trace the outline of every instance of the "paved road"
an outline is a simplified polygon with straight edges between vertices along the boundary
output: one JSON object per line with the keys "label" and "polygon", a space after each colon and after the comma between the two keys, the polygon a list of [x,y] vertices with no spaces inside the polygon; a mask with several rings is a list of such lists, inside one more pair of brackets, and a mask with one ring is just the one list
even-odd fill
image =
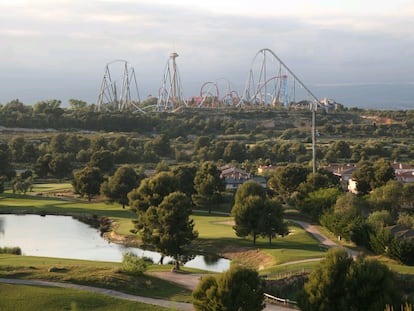
{"label": "paved road", "polygon": [[344,247],[333,241],[327,237],[322,234],[316,226],[303,221],[289,219],[289,221],[299,224],[302,227],[309,233],[315,237],[322,245],[328,248],[338,247],[342,247],[347,251],[349,255],[355,258],[358,254],[358,252],[354,250]]}

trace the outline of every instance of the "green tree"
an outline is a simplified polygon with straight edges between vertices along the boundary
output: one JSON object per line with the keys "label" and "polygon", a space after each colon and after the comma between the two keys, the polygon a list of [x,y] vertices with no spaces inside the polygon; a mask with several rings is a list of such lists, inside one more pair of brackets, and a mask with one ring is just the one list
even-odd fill
{"label": "green tree", "polygon": [[73,168],[69,157],[65,154],[57,154],[53,156],[52,157],[49,163],[49,169],[50,173],[54,176],[59,179],[61,179],[69,175]]}
{"label": "green tree", "polygon": [[123,209],[126,205],[128,205],[128,193],[135,188],[139,186],[141,180],[145,178],[145,176],[137,174],[132,166],[127,165],[123,165],[117,169],[112,177],[110,177],[108,182],[103,183],[101,188],[102,192],[110,201],[120,203]]}
{"label": "green tree", "polygon": [[51,171],[49,165],[53,157],[52,156],[50,153],[48,153],[38,157],[34,166],[34,170],[37,175],[41,178],[46,178]]}
{"label": "green tree", "polygon": [[349,159],[351,156],[351,149],[348,143],[344,141],[340,140],[341,141],[338,141],[333,144],[332,149],[337,157],[343,159]]}
{"label": "green tree", "polygon": [[383,310],[387,304],[394,304],[397,300],[397,294],[392,272],[383,264],[375,260],[368,260],[364,258],[359,258],[355,261],[350,257],[344,249],[335,248],[328,251],[325,257],[321,262],[318,268],[311,272],[308,280],[305,284],[302,294],[298,302],[300,309],[312,311],[314,310],[345,311],[369,310],[370,311]]}
{"label": "green tree", "polygon": [[9,148],[11,153],[12,162],[19,163],[23,162],[23,158],[24,152],[23,152],[26,142],[23,136],[15,136],[10,140],[9,144]]}
{"label": "green tree", "polygon": [[246,196],[242,202],[236,200],[236,201],[232,209],[232,216],[234,217],[235,225],[232,227],[235,231],[237,236],[241,237],[245,237],[251,235],[253,239],[253,244],[255,245],[257,236],[261,233],[261,216],[262,212],[265,208],[265,203],[266,199],[257,195]]}
{"label": "green tree", "polygon": [[389,161],[386,161],[386,160],[382,158],[378,160],[373,164],[374,176],[374,180],[372,183],[372,189],[383,186],[389,181],[394,179],[395,178],[395,174],[394,170]]}
{"label": "green tree", "polygon": [[104,136],[102,135],[95,137],[91,142],[91,147],[93,152],[104,150],[108,150],[108,143]]}
{"label": "green tree", "polygon": [[346,294],[348,306],[348,310],[352,311],[365,310],[369,311],[384,310],[387,304],[393,304],[400,300],[398,289],[392,271],[384,264],[376,260],[366,259],[361,257],[354,261],[353,260],[347,275],[346,290]]}
{"label": "green tree", "polygon": [[338,188],[326,188],[328,189],[323,188],[309,193],[307,195],[300,207],[301,210],[311,216],[312,220],[319,221],[320,216],[325,212],[331,210],[335,203],[337,199],[341,193]]}
{"label": "green tree", "polygon": [[141,230],[143,242],[153,245],[163,256],[170,256],[174,258],[175,262],[175,269],[179,270],[180,266],[180,262],[184,255],[188,255],[190,243],[199,235],[194,229],[194,222],[189,218],[192,211],[192,204],[190,199],[184,194],[180,192],[173,192],[166,196],[158,206],[151,206],[146,212],[145,216],[137,220],[142,223],[143,230]]}
{"label": "green tree", "polygon": [[23,147],[23,152],[22,159],[24,162],[31,163],[35,162],[38,157],[39,153],[38,149],[35,145],[35,144],[27,141]]}
{"label": "green tree", "polygon": [[367,242],[369,232],[365,225],[365,221],[363,215],[367,215],[367,206],[366,201],[363,197],[357,196],[351,193],[347,193],[338,197],[332,210],[328,210],[321,216],[320,220],[321,224],[325,226],[337,235],[339,235],[346,239],[353,241],[360,245]]}
{"label": "green tree", "polygon": [[404,188],[402,183],[394,180],[390,180],[384,185],[374,189],[369,195],[368,200],[370,204],[372,209],[377,210],[381,210],[385,209],[391,212],[394,217],[399,212],[404,201]]}
{"label": "green tree", "polygon": [[263,210],[261,211],[259,228],[261,236],[268,237],[269,242],[269,246],[272,242],[272,238],[278,235],[285,236],[288,232],[288,227],[286,223],[283,218],[284,214],[284,210],[282,204],[278,201],[274,199],[266,199]]}
{"label": "green tree", "polygon": [[384,186],[388,181],[393,180],[395,176],[394,171],[389,162],[388,162],[381,158],[374,163],[364,160],[358,163],[356,171],[352,174],[352,178],[357,182],[357,189],[358,193],[363,194],[367,194],[372,190],[379,187]]}
{"label": "green tree", "polygon": [[112,152],[108,150],[101,150],[94,152],[91,157],[89,164],[89,166],[94,167],[98,167],[101,171],[105,173],[109,173],[113,170],[115,165],[114,160],[114,156]]}
{"label": "green tree", "polygon": [[158,206],[167,195],[178,190],[177,179],[171,172],[161,172],[150,178],[146,178],[142,180],[138,188],[133,189],[129,194],[128,192],[128,197],[130,208],[139,214],[141,213],[145,213],[147,209],[151,206]]}
{"label": "green tree", "polygon": [[90,202],[92,198],[100,193],[100,188],[103,181],[103,175],[100,169],[96,167],[87,166],[83,169],[79,171],[74,173],[74,179],[72,184],[74,189],[76,193],[80,194],[82,197],[85,196],[87,197],[89,202]]}
{"label": "green tree", "polygon": [[66,151],[64,152],[75,154],[82,149],[82,144],[84,143],[80,137],[74,134],[70,134],[66,137],[63,148]]}
{"label": "green tree", "polygon": [[278,168],[273,176],[268,180],[268,185],[271,190],[285,199],[289,198],[294,192],[298,190],[299,185],[307,180],[307,177],[309,173],[308,169],[302,166],[294,164],[293,164],[283,167]]}
{"label": "green tree", "polygon": [[287,233],[287,227],[283,220],[283,207],[278,201],[268,199],[263,187],[258,183],[254,181],[247,181],[238,188],[235,197],[235,202],[232,208],[232,215],[234,216],[235,224],[234,228],[237,236],[244,237],[250,235],[253,237],[253,244],[255,244],[257,236],[260,235],[265,236],[269,238],[269,243],[271,243],[272,237],[278,234],[283,235]]}
{"label": "green tree", "polygon": [[232,161],[234,160],[238,162],[242,162],[245,159],[246,155],[246,148],[244,144],[234,141],[230,142],[229,142],[224,150],[223,155],[224,160],[228,162]]}
{"label": "green tree", "polygon": [[8,145],[4,143],[0,143],[0,176],[7,176],[11,170],[10,151]]}
{"label": "green tree", "polygon": [[193,299],[193,305],[196,311],[258,311],[263,310],[265,306],[264,301],[264,293],[262,281],[257,272],[248,268],[235,265],[232,265],[229,270],[215,276],[207,276],[202,278],[197,287],[192,293]]}
{"label": "green tree", "polygon": [[365,160],[363,160],[359,162],[358,161],[357,168],[353,173],[351,178],[357,182],[357,189],[358,193],[362,194],[366,194],[370,192],[372,189],[371,185],[374,179],[374,171],[371,163]]}
{"label": "green tree", "polygon": [[196,140],[194,144],[194,152],[196,152],[200,149],[204,147],[205,147],[209,148],[211,145],[211,139],[207,136],[199,136]]}
{"label": "green tree", "polygon": [[170,141],[167,135],[163,134],[161,134],[154,139],[152,140],[151,145],[152,149],[156,155],[160,156],[161,157],[165,157],[170,155],[172,151],[170,144]]}
{"label": "green tree", "polygon": [[210,213],[213,205],[218,203],[221,197],[221,193],[225,191],[225,184],[224,180],[220,176],[221,172],[214,163],[210,162],[204,162],[199,169],[198,169],[194,179],[194,187],[197,193],[192,196],[193,201],[196,205],[209,208],[208,209]]}
{"label": "green tree", "polygon": [[178,179],[178,190],[184,193],[188,196],[191,197],[194,193],[195,195],[194,183],[194,179],[196,175],[197,171],[197,167],[194,165],[180,165],[180,166],[173,168],[172,171],[173,176]]}
{"label": "green tree", "polygon": [[395,220],[394,220],[389,211],[385,210],[378,210],[380,211],[375,211],[370,214],[367,219],[367,223],[376,231],[385,227],[393,224]]}
{"label": "green tree", "polygon": [[69,99],[68,101],[69,105],[72,110],[84,110],[88,106],[87,102],[81,100],[73,99]]}
{"label": "green tree", "polygon": [[157,163],[159,164],[157,164],[155,169],[156,173],[157,173],[164,171],[168,171],[166,172],[170,171],[170,167],[167,161],[163,160],[159,162]]}
{"label": "green tree", "polygon": [[336,248],[329,250],[319,266],[319,267],[312,271],[307,282],[305,283],[303,295],[299,301],[299,306],[301,310],[308,311],[306,310],[312,311],[316,310],[323,311],[349,310],[347,307],[345,288],[346,290],[346,277],[352,261],[345,250]]}
{"label": "green tree", "polygon": [[51,114],[55,112],[56,112],[56,110],[60,109],[61,101],[56,99],[52,99],[50,100],[46,100],[38,102],[34,104],[33,109],[34,113],[39,114],[43,113],[46,114]]}
{"label": "green tree", "polygon": [[59,133],[53,136],[52,136],[51,140],[49,144],[49,149],[51,153],[64,153],[66,150],[66,143],[67,137],[68,135],[64,133]]}
{"label": "green tree", "polygon": [[414,206],[414,184],[412,183],[406,183],[403,185],[402,202],[403,206],[406,207],[413,208]]}

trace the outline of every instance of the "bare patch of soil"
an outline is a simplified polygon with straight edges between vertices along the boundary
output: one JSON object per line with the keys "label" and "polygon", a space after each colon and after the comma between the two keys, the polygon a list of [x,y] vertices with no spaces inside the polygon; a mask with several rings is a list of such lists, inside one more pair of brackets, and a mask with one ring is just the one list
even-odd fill
{"label": "bare patch of soil", "polygon": [[272,266],[275,264],[273,257],[265,253],[259,249],[241,248],[228,248],[224,250],[223,255],[227,258],[238,261],[243,265],[259,270],[262,270]]}
{"label": "bare patch of soil", "polygon": [[131,247],[138,246],[138,242],[135,236],[131,236],[121,235],[117,233],[113,230],[110,231],[105,233],[104,236],[106,239],[114,243],[120,244]]}

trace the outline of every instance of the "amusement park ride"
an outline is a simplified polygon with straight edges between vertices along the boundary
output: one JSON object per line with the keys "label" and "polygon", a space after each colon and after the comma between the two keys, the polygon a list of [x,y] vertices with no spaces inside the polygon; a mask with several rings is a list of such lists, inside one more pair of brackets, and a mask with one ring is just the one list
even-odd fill
{"label": "amusement park ride", "polygon": [[[176,111],[184,107],[207,108],[252,107],[284,107],[307,108],[312,111],[312,134],[313,158],[316,158],[316,136],[315,123],[317,109],[322,106],[321,102],[281,59],[271,50],[264,48],[258,51],[251,64],[247,80],[241,98],[230,86],[230,82],[224,79],[225,88],[224,93],[221,92],[223,83],[220,79],[214,82],[210,81],[202,84],[199,96],[194,96],[186,101],[183,97],[181,80],[176,60],[179,55],[175,52],[171,53],[164,70],[163,78],[156,103],[146,105],[140,100],[135,72],[132,66],[126,60],[117,60],[107,63],[96,106],[97,111],[127,111],[143,113],[151,111]],[[305,103],[305,106],[300,106],[296,101],[296,97],[302,98],[301,103]],[[313,160],[313,171],[316,172],[316,161]]]}
{"label": "amusement park ride", "polygon": [[318,106],[320,102],[313,94],[278,56],[271,49],[261,49],[256,54],[252,61],[244,89],[241,97],[236,91],[231,89],[231,83],[225,79],[220,79],[203,83],[198,96],[194,96],[189,99],[184,99],[183,96],[181,79],[176,60],[179,55],[175,52],[171,53],[164,70],[162,82],[158,92],[157,103],[145,106],[140,100],[137,82],[134,69],[126,60],[117,60],[107,63],[96,106],[98,111],[130,111],[137,112],[158,111],[174,111],[183,107],[207,108],[246,107],[250,106],[255,107],[265,106],[278,107],[288,107],[293,105],[298,108],[296,98],[303,98],[310,106],[314,101]]}

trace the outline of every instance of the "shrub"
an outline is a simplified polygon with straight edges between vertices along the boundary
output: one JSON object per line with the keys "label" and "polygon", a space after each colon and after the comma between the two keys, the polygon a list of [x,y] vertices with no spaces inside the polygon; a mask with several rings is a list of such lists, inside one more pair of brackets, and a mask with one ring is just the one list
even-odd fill
{"label": "shrub", "polygon": [[148,259],[143,257],[139,257],[135,254],[131,252],[128,252],[123,254],[123,260],[121,266],[121,271],[124,273],[131,275],[136,275],[134,276],[142,275],[146,270],[148,266]]}

